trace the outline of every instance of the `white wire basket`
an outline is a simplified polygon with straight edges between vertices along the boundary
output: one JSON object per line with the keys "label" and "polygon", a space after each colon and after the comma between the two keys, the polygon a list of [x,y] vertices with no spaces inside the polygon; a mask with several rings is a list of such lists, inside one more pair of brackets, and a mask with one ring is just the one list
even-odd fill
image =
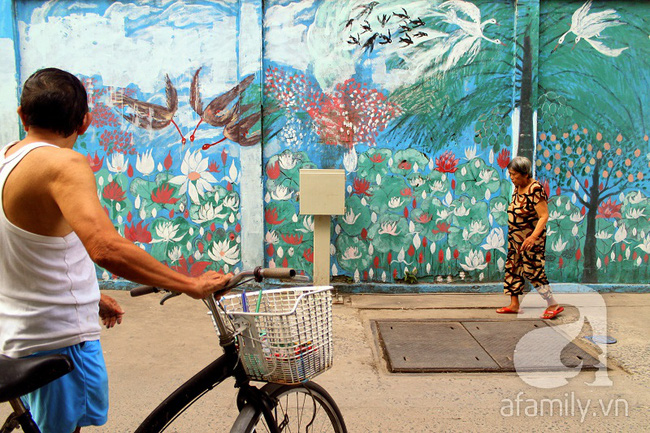
{"label": "white wire basket", "polygon": [[331,286],[320,287],[303,287],[257,291],[223,297],[219,302],[222,307],[219,311],[225,323],[230,323],[238,336],[239,355],[247,374],[252,380],[290,384],[306,382],[332,366],[332,305]]}

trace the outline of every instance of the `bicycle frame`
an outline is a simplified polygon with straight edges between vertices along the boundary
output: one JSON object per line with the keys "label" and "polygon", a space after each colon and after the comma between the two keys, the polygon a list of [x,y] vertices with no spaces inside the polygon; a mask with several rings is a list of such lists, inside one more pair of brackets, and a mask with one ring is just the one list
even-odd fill
{"label": "bicycle frame", "polygon": [[[240,361],[235,341],[235,335],[224,323],[219,314],[215,296],[211,295],[204,300],[211,313],[219,333],[220,344],[225,353],[188,380],[171,394],[155,409],[151,412],[134,433],[157,432],[163,430],[186,409],[203,395],[230,377],[235,377],[235,387],[239,388],[237,399],[237,407],[241,410],[246,404],[251,403],[260,408],[271,429],[272,433],[281,433],[275,421],[272,409],[275,405],[270,396],[257,387],[250,385],[250,381]],[[263,269],[259,267],[252,271],[245,271],[233,277],[226,291],[253,279],[260,282],[266,277],[295,277],[295,270],[266,270],[268,275],[263,275]],[[154,292],[159,290],[149,287],[142,287],[131,290],[134,296]],[[168,295],[161,303],[170,296],[175,295]]]}

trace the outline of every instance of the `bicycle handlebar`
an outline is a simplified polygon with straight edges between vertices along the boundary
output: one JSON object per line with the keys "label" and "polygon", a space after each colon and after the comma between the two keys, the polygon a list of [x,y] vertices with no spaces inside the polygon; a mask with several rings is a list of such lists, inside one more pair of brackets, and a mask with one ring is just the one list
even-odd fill
{"label": "bicycle handlebar", "polygon": [[[297,279],[301,276],[297,276],[295,270],[291,268],[266,268],[258,267],[253,270],[243,271],[233,276],[225,288],[218,292],[225,292],[253,278],[256,282],[260,282],[267,278],[286,279]],[[135,297],[160,292],[165,290],[150,286],[139,286],[130,290],[130,296]]]}

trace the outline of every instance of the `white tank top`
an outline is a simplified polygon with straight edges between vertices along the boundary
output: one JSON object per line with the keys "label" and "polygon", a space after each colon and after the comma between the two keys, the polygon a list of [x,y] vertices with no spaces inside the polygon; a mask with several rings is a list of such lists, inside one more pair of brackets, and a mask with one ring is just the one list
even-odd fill
{"label": "white tank top", "polygon": [[0,150],[0,353],[10,357],[23,357],[39,351],[50,350],[98,339],[100,334],[98,311],[100,295],[95,267],[80,240],[74,232],[62,237],[53,237],[40,235],[26,231],[12,224],[6,217],[1,198],[7,177],[25,155],[35,148],[53,145],[45,143],[33,143],[8,156],[4,157],[12,143]]}

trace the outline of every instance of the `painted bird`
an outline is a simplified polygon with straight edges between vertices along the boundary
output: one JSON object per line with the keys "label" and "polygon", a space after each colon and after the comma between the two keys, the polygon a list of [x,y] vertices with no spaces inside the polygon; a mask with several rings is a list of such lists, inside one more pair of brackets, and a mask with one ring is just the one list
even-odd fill
{"label": "painted bird", "polygon": [[195,112],[200,116],[199,122],[190,136],[190,141],[193,142],[195,137],[195,133],[199,126],[204,121],[213,127],[224,127],[238,117],[239,113],[247,111],[251,106],[241,106],[239,98],[241,94],[254,80],[254,74],[246,76],[242,81],[226,92],[215,98],[204,108],[199,89],[199,74],[202,68],[198,68],[193,77],[190,89],[190,104]]}
{"label": "painted bird", "polygon": [[607,28],[625,24],[625,23],[618,20],[619,16],[614,9],[609,9],[599,12],[589,13],[589,11],[593,0],[589,0],[573,13],[570,29],[560,37],[555,47],[551,52],[555,52],[560,45],[564,43],[566,36],[570,33],[574,33],[576,36],[574,43],[574,48],[580,40],[584,39],[596,50],[602,54],[612,57],[616,57],[629,47],[618,48],[614,49],[607,46],[598,40],[601,36],[600,33]]}
{"label": "painted bird", "polygon": [[[159,105],[135,99],[125,94],[123,90],[118,90],[111,94],[111,101],[114,105],[123,109],[120,113],[127,121],[140,128],[151,130],[160,130],[165,128],[171,124],[175,126],[182,139],[182,144],[186,144],[186,139],[173,119],[178,107],[178,99],[177,92],[168,75],[165,76],[166,86],[166,106]],[[128,112],[124,109],[131,110]]]}

